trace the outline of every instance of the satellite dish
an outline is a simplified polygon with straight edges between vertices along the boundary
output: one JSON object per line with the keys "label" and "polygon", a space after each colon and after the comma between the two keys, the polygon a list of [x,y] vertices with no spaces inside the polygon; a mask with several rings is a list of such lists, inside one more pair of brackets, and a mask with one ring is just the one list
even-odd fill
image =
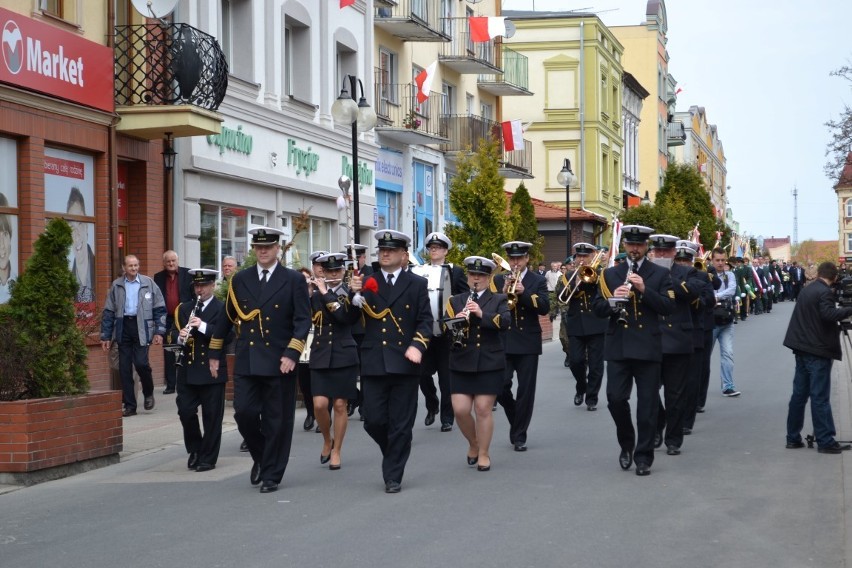
{"label": "satellite dish", "polygon": [[505,23],[506,32],[503,37],[508,39],[514,36],[516,32],[516,27],[514,23],[507,19],[503,22]]}
{"label": "satellite dish", "polygon": [[146,17],[159,19],[171,13],[174,9],[178,0],[130,0],[135,9],[141,14]]}

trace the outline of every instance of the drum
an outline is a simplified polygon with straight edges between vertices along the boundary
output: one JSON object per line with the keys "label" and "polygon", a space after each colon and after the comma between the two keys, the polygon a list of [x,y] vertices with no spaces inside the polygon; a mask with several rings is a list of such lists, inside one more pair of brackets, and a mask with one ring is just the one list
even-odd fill
{"label": "drum", "polygon": [[300,356],[299,363],[309,363],[310,357],[311,345],[314,339],[314,332],[312,327],[309,332],[305,343],[305,347]]}
{"label": "drum", "polygon": [[444,306],[452,294],[451,272],[449,265],[420,265],[411,267],[411,272],[420,276],[426,279],[430,302],[431,309],[434,321],[433,326],[433,336],[441,336],[442,332],[440,322],[443,316]]}

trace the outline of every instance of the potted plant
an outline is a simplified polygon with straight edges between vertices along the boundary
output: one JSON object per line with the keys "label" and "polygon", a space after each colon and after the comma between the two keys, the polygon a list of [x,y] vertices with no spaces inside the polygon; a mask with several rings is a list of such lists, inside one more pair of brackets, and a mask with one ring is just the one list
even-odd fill
{"label": "potted plant", "polygon": [[122,447],[121,397],[118,391],[88,393],[87,354],[84,333],[78,326],[74,303],[78,285],[68,265],[67,259],[72,240],[70,227],[64,219],[56,218],[51,220],[35,243],[35,250],[11,292],[9,303],[0,310],[0,357],[5,362],[0,367],[0,458],[0,483],[29,484],[116,462]]}
{"label": "potted plant", "polygon": [[421,125],[421,121],[418,117],[413,109],[408,113],[403,120],[403,126],[408,129],[417,129]]}

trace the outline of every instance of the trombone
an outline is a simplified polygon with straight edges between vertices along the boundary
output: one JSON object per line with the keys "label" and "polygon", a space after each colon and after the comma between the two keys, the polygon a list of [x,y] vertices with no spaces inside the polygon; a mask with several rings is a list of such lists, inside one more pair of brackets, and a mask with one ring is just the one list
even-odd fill
{"label": "trombone", "polygon": [[[579,287],[579,282],[571,290],[571,284],[577,276],[585,284],[596,284],[598,277],[598,268],[605,253],[605,250],[600,250],[595,256],[589,265],[583,265],[576,269],[574,273],[568,281],[565,287],[561,290],[557,300],[561,305],[566,305]],[[566,298],[566,291],[568,293]]]}

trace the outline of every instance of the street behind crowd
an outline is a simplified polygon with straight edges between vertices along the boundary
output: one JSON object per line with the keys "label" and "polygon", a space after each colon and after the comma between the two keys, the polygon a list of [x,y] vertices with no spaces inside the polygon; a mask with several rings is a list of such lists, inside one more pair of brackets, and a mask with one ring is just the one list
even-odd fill
{"label": "street behind crowd", "polygon": [[[173,397],[158,397],[154,415],[174,417],[174,436],[164,440],[162,430],[135,427],[121,464],[0,495],[0,566],[30,567],[285,566],[510,566],[803,567],[841,567],[850,556],[846,514],[850,474],[844,465],[852,453],[821,455],[814,449],[785,450],[785,421],[794,368],[794,357],[781,343],[794,304],[787,302],[735,326],[735,384],[743,396],[725,399],[719,392],[719,359],[714,352],[707,412],[698,416],[693,436],[685,436],[682,455],[668,456],[658,449],[650,478],[619,469],[615,429],[603,399],[597,413],[573,405],[574,384],[557,341],[545,345],[540,364],[537,399],[526,454],[512,451],[504,412],[498,407],[490,473],[465,465],[466,443],[458,430],[440,434],[440,423],[425,428],[423,400],[414,430],[414,443],[400,495],[384,494],[379,451],[355,416],[351,418],[339,472],[319,464],[321,435],[301,430],[305,410],[298,410],[291,459],[279,492],[265,495],[249,485],[250,457],[238,451],[240,437],[229,422],[217,470],[197,474],[187,469]],[[839,441],[852,439],[848,362],[835,362],[832,400]],[[124,420],[129,431],[143,421],[142,415]],[[808,415],[803,435],[812,432]]]}

